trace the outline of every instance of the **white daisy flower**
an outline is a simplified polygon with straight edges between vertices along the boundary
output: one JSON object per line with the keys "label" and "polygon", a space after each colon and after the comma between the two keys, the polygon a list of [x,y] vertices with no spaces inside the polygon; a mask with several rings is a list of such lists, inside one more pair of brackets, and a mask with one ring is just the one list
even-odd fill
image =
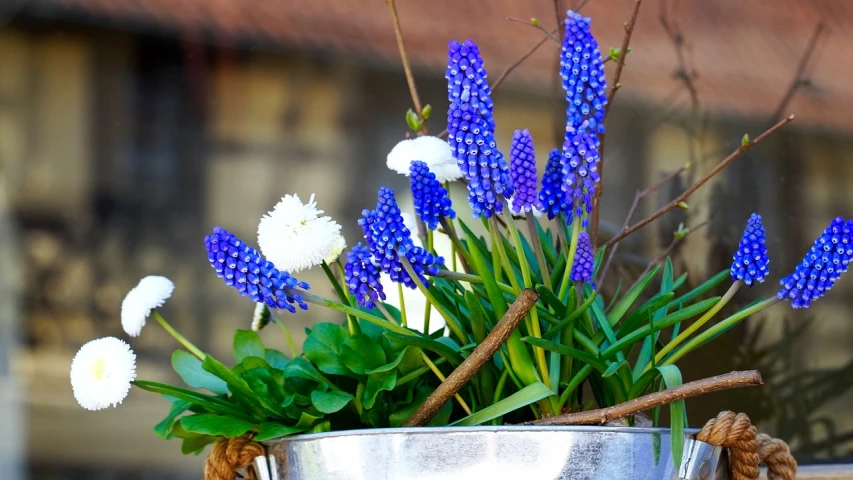
{"label": "white daisy flower", "polygon": [[174,290],[174,283],[164,276],[146,276],[124,298],[121,309],[121,321],[124,331],[131,337],[139,336],[151,311],[155,308],[162,306],[171,296]]}
{"label": "white daisy flower", "polygon": [[257,332],[264,328],[271,320],[271,313],[269,309],[265,303],[257,303],[254,310],[253,319],[251,325],[251,329],[256,332]]}
{"label": "white daisy flower", "polygon": [[419,160],[426,163],[430,171],[436,175],[436,179],[442,183],[458,180],[464,176],[452,154],[452,150],[446,141],[433,136],[421,136],[401,141],[390,151],[387,157],[387,163],[388,168],[406,176],[410,174],[410,165],[412,161]]}
{"label": "white daisy flower", "polygon": [[275,265],[277,269],[293,274],[305,269],[318,265],[338,251],[338,256],[345,247],[345,241],[341,234],[341,226],[330,217],[321,215],[323,211],[317,209],[313,193],[307,204],[303,204],[296,194],[285,195],[272,211],[262,217],[258,227],[258,244],[264,256]]}
{"label": "white daisy flower", "polygon": [[336,243],[329,254],[324,260],[325,263],[330,264],[336,261],[346,248],[346,241],[343,236],[339,236]]}
{"label": "white daisy flower", "polygon": [[91,341],[82,346],[72,361],[70,373],[70,379],[75,399],[85,409],[95,411],[120,404],[127,396],[131,387],[131,383],[136,377],[135,354],[127,343],[114,337],[107,337]]}

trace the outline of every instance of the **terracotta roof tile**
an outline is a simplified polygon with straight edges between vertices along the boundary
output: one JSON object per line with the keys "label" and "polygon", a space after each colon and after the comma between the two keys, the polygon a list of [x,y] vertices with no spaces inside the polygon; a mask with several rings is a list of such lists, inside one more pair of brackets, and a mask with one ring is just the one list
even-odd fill
{"label": "terracotta roof tile", "polygon": [[[689,63],[699,74],[695,82],[704,109],[717,113],[761,117],[772,113],[791,81],[796,65],[817,22],[824,21],[827,27],[808,69],[810,86],[801,90],[788,108],[799,116],[798,123],[845,129],[853,129],[853,53],[848,46],[853,42],[853,4],[834,0],[783,0],[765,1],[721,0],[678,0],[670,2],[671,14],[684,34]],[[219,41],[256,41],[284,45],[309,45],[343,55],[358,56],[390,65],[398,65],[395,40],[385,1],[375,0],[30,0],[30,12],[51,15],[83,14],[102,21],[152,24],[176,31],[192,28],[214,33]],[[480,44],[487,67],[494,77],[536,43],[543,34],[528,26],[506,21],[507,16],[540,18],[544,26],[553,25],[552,0],[398,0],[398,8],[408,49],[415,68],[443,75],[448,40],[472,38]],[[663,3],[646,0],[632,40],[633,52],[623,75],[621,101],[661,102],[678,85],[676,51],[658,19]],[[592,28],[603,48],[618,46],[633,0],[589,0],[582,13],[593,18]],[[551,84],[557,47],[550,44],[543,47],[509,78],[517,86],[541,87]],[[687,105],[686,94],[678,102]]]}

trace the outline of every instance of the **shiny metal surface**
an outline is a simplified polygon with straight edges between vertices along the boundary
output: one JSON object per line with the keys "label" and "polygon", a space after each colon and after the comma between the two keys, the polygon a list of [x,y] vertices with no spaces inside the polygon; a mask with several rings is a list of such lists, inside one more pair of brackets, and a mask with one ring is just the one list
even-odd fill
{"label": "shiny metal surface", "polygon": [[700,480],[723,480],[725,476],[720,449],[692,439],[695,431],[688,431],[680,469],[676,473],[671,459],[669,429],[617,427],[519,427],[469,427],[378,429],[295,436],[267,442],[268,456],[256,458],[255,467],[257,480],[480,480],[670,480],[677,479]]}

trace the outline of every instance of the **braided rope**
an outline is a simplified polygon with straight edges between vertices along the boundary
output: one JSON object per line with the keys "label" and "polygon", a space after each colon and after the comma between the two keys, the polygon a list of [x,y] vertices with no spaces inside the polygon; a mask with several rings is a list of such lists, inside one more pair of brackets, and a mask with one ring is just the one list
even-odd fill
{"label": "braided rope", "polygon": [[242,436],[229,439],[221,439],[216,442],[206,460],[203,469],[203,480],[234,480],[236,470],[244,468],[250,465],[256,457],[265,455],[265,448],[260,444],[253,441],[247,436]]}
{"label": "braided rope", "polygon": [[759,434],[746,414],[723,411],[716,418],[708,421],[696,437],[699,440],[712,445],[724,447],[728,449],[731,476],[732,480],[757,480],[759,476],[759,463],[765,463],[768,468],[768,480],[795,480],[797,464],[788,447],[782,440],[772,438],[764,434]]}

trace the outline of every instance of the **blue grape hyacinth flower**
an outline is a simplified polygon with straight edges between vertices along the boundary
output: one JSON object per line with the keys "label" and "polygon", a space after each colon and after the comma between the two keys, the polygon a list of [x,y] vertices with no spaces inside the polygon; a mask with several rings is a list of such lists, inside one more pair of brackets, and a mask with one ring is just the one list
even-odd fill
{"label": "blue grape hyacinth flower", "polygon": [[422,161],[412,161],[410,168],[410,182],[415,212],[430,230],[435,230],[442,216],[453,220],[456,216],[452,206],[448,192],[436,178],[435,174],[430,171],[426,163]]}
{"label": "blue grape hyacinth flower", "polygon": [[380,281],[380,272],[375,263],[369,247],[360,242],[347,253],[347,260],[344,270],[345,282],[351,294],[356,298],[358,305],[369,310],[375,307],[374,302],[387,299]]}
{"label": "blue grape hyacinth flower", "polygon": [[568,103],[567,112],[567,137],[584,130],[594,134],[605,132],[604,123],[605,107],[607,103],[605,74],[598,43],[590,31],[590,18],[586,18],[575,12],[568,10],[566,19],[564,40],[561,51],[560,74]]}
{"label": "blue grape hyacinth flower", "polygon": [[299,295],[298,289],[309,290],[310,286],[305,282],[299,281],[286,272],[279,271],[275,266],[238,238],[221,227],[214,227],[212,234],[205,237],[204,241],[210,263],[219,277],[224,279],[226,285],[234,288],[242,295],[247,296],[257,303],[264,303],[271,308],[288,310],[293,313],[296,311],[294,304],[307,311],[307,305]]}
{"label": "blue grape hyacinth flower", "polygon": [[363,217],[358,222],[362,229],[371,253],[376,260],[381,270],[389,275],[392,281],[401,283],[410,288],[417,288],[416,284],[404,269],[401,258],[407,259],[420,279],[425,285],[429,285],[424,273],[434,275],[438,273],[438,265],[443,264],[444,260],[441,256],[436,256],[419,246],[415,246],[411,237],[411,233],[405,225],[393,191],[386,187],[380,187],[376,209],[363,211]]}
{"label": "blue grape hyacinth flower", "polygon": [[597,142],[595,137],[586,133],[579,133],[568,138],[564,144],[562,169],[563,181],[562,188],[565,194],[567,222],[571,224],[575,218],[583,218],[583,228],[587,227],[588,221],[586,215],[592,212],[594,195],[600,179],[598,172],[598,163],[600,159],[597,149]]}
{"label": "blue grape hyacinth flower", "polygon": [[751,287],[755,281],[762,283],[769,272],[768,266],[769,260],[767,253],[765,230],[761,220],[761,216],[753,213],[748,221],[738,248],[733,257],[733,262],[730,270],[733,280],[740,280]]}
{"label": "blue grape hyacinth flower", "polygon": [[581,231],[578,237],[578,242],[571,273],[571,280],[577,282],[591,283],[594,270],[594,259],[591,240],[586,231]]}
{"label": "blue grape hyacinth flower", "polygon": [[491,98],[491,91],[487,79],[487,75],[478,46],[470,39],[462,43],[455,41],[451,41],[448,46],[448,62],[445,76],[448,82],[448,100],[451,105],[469,104],[485,123],[488,130],[494,131],[493,102]]}
{"label": "blue grape hyacinth flower", "polygon": [[549,220],[557,216],[565,210],[566,200],[566,196],[563,190],[562,155],[559,149],[555,149],[550,152],[541,183],[541,188],[538,197],[540,203]]}
{"label": "blue grape hyacinth flower", "polygon": [[841,217],[836,217],[816,241],[792,274],[785,277],[780,282],[783,288],[777,293],[777,298],[791,300],[792,308],[808,308],[812,302],[818,299],[828,292],[843,273],[847,271],[849,263],[853,254],[853,220],[846,220]]}
{"label": "blue grape hyacinth flower", "polygon": [[535,154],[533,142],[528,129],[514,131],[510,152],[510,177],[514,190],[512,201],[512,209],[516,214],[522,211],[530,212],[534,209],[542,211],[542,205],[537,195],[537,182]]}

